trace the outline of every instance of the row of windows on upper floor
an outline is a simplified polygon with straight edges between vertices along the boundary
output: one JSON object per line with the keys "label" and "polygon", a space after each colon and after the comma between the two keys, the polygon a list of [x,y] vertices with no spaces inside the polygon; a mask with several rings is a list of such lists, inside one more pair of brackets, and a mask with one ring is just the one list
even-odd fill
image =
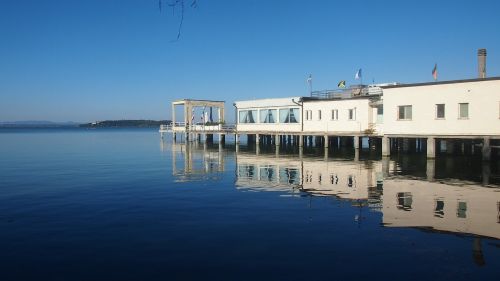
{"label": "row of windows on upper floor", "polygon": [[[413,110],[412,105],[400,105],[402,106],[398,106],[398,120],[412,120],[412,114]],[[458,119],[468,119],[469,117],[469,103],[459,103],[458,106]],[[446,108],[445,104],[435,104],[435,119],[445,119],[446,117]]]}
{"label": "row of windows on upper floor", "polygon": [[238,123],[242,124],[255,123],[300,123],[300,108],[285,108],[283,109],[271,109],[249,110],[240,110],[238,114]]}
{"label": "row of windows on upper floor", "polygon": [[[347,109],[346,114],[347,120],[356,120],[356,108],[351,108],[353,109]],[[330,112],[330,120],[339,120],[339,110],[337,109],[332,109]],[[305,120],[310,121],[314,120],[313,114],[313,110],[306,110],[305,113]],[[322,120],[323,117],[322,110],[317,110],[316,120]]]}
{"label": "row of windows on upper floor", "polygon": [[[288,108],[286,109],[271,109],[249,110],[239,110],[239,116],[238,120],[240,124],[254,123],[300,123],[300,113],[299,108]],[[356,108],[346,110],[346,114],[347,120],[356,120]],[[339,120],[339,109],[334,109],[329,112],[331,113],[330,120]],[[305,110],[305,120],[313,120],[313,110]],[[317,110],[317,116],[318,120],[322,120],[322,110]]]}

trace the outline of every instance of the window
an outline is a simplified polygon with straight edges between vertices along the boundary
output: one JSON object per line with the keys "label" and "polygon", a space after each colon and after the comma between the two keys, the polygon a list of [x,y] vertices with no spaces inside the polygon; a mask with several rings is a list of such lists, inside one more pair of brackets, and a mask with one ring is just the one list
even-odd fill
{"label": "window", "polygon": [[256,123],[257,114],[257,110],[241,110],[243,111],[239,111],[239,123]]}
{"label": "window", "polygon": [[355,116],[356,114],[355,109],[348,109],[348,120],[355,120],[356,116]]}
{"label": "window", "polygon": [[445,117],[445,104],[436,104],[436,119],[444,119]]}
{"label": "window", "polygon": [[338,120],[338,111],[339,110],[335,109],[331,111],[331,120]]}
{"label": "window", "polygon": [[299,108],[291,108],[289,109],[280,109],[279,112],[279,122],[282,123],[299,123],[300,121],[300,119]]}
{"label": "window", "polygon": [[459,103],[459,119],[468,119],[469,117],[469,103]]}
{"label": "window", "polygon": [[318,110],[318,120],[321,120],[322,118],[322,114],[321,110]]}
{"label": "window", "polygon": [[377,123],[381,124],[382,122],[383,124],[383,105],[378,105],[377,108]]}
{"label": "window", "polygon": [[275,109],[263,109],[265,110],[260,110],[260,123],[277,123],[277,110]]}
{"label": "window", "polygon": [[306,115],[306,120],[312,120],[312,110],[307,110],[305,111]]}
{"label": "window", "polygon": [[412,118],[412,106],[410,105],[405,105],[403,106],[398,106],[398,120],[411,120]]}

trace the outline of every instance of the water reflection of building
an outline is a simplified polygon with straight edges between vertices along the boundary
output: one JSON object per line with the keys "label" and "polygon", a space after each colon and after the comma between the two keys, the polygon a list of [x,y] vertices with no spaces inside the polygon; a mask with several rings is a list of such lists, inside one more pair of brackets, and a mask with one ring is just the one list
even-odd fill
{"label": "water reflection of building", "polygon": [[[225,172],[225,157],[235,153],[230,150],[225,150],[222,145],[216,146],[207,146],[207,144],[191,143],[170,143],[168,144],[171,148],[172,156],[172,172],[177,181],[188,181],[210,179],[219,179],[222,172]],[[166,144],[162,142],[162,150]]]}
{"label": "water reflection of building", "polygon": [[368,200],[370,197],[370,190],[376,189],[377,185],[382,179],[381,173],[379,168],[380,162],[328,161],[319,161],[315,158],[277,158],[274,156],[258,155],[260,156],[239,154],[237,158],[237,188],[249,188],[257,190],[303,192],[318,196],[335,196],[339,198],[353,200]]}
{"label": "water reflection of building", "polygon": [[384,184],[384,190],[382,198],[383,204],[383,224],[392,227],[420,227],[440,231],[466,233],[496,238],[500,239],[500,191],[496,188],[486,188],[474,185],[452,185],[418,180],[398,179],[385,179]]}
{"label": "water reflection of building", "polygon": [[285,192],[292,195],[331,196],[348,201],[357,206],[366,206],[372,210],[382,211],[383,217],[383,224],[388,227],[413,227],[442,232],[463,233],[500,239],[500,189],[496,187],[485,187],[475,183],[449,179],[436,180],[434,173],[440,174],[439,166],[424,160],[426,165],[407,174],[403,173],[404,166],[395,161],[348,161],[309,157],[297,157],[274,154],[258,154],[241,152],[231,155],[231,150],[226,150],[221,147],[210,147],[193,144],[172,144],[173,174],[181,181],[219,178],[224,169],[226,160],[234,157],[236,164],[236,188],[242,190]]}

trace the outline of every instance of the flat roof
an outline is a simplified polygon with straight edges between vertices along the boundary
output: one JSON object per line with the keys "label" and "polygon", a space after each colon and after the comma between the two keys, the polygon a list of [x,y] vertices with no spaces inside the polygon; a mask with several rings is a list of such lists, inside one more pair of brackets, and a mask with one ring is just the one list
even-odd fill
{"label": "flat roof", "polygon": [[176,100],[173,102],[181,102],[185,101],[184,102],[188,101],[193,102],[224,102],[226,101],[211,100],[207,100],[191,99],[179,99],[181,100]]}
{"label": "flat roof", "polygon": [[384,86],[380,86],[381,88],[386,89],[397,88],[408,87],[429,86],[433,85],[450,84],[464,83],[473,82],[489,81],[494,80],[500,80],[500,77],[490,77],[486,78],[480,78],[470,79],[454,80],[442,81],[430,82],[416,83],[404,84],[392,85]]}

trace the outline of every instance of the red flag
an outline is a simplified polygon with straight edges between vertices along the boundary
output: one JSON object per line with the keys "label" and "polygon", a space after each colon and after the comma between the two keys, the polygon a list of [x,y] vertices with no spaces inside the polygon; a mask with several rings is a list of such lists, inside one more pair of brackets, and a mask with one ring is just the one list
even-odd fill
{"label": "red flag", "polygon": [[435,64],[434,69],[433,67],[432,73],[434,80],[437,80],[437,64]]}

